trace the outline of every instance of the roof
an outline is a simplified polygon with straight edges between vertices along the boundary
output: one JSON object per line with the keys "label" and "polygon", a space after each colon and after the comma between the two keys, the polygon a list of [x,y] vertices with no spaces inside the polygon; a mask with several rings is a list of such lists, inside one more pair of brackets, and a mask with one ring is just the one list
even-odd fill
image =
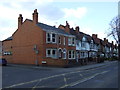
{"label": "roof", "polygon": [[94,38],[92,37],[94,41],[96,44],[100,44],[100,39],[98,38]]}
{"label": "roof", "polygon": [[75,36],[66,32],[64,32],[66,31],[59,28],[56,28],[56,27],[45,24],[41,23],[39,23],[37,24],[36,25],[41,28],[45,31],[49,32],[53,32],[59,34],[67,36],[74,36],[75,38]]}
{"label": "roof", "polygon": [[70,32],[71,34],[77,36],[75,37],[79,40],[83,40],[81,39],[85,36],[87,38],[88,42],[90,42],[92,38],[91,36],[82,32],[77,32],[72,28],[71,27]]}
{"label": "roof", "polygon": [[13,39],[12,36],[10,37],[9,37],[6,39],[2,41],[8,41]]}

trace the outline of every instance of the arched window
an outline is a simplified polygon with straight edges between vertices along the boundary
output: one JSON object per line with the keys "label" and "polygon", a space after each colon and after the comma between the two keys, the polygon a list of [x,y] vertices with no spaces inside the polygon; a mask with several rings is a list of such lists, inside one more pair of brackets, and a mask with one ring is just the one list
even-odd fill
{"label": "arched window", "polygon": [[63,52],[63,59],[66,59],[66,49],[64,47]]}
{"label": "arched window", "polygon": [[61,58],[62,58],[62,49],[60,47],[58,50],[58,57]]}

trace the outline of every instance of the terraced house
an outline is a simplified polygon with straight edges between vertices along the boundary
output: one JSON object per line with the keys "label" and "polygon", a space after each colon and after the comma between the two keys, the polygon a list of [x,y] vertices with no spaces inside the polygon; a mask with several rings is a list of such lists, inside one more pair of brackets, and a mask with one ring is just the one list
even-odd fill
{"label": "terraced house", "polygon": [[91,36],[80,31],[80,29],[78,25],[75,29],[71,28],[68,22],[66,20],[66,25],[61,25],[57,28],[54,26],[52,26],[38,22],[38,14],[37,9],[35,9],[33,14],[33,20],[27,19],[24,22],[22,14],[19,15],[18,20],[18,28],[13,34],[13,35],[5,40],[2,41],[3,47],[3,57],[7,59],[8,63],[21,64],[43,65],[45,65],[64,66],[62,67],[67,66],[76,63],[82,64],[91,61],[91,58],[95,61],[99,60],[97,58],[104,56],[104,57],[108,57],[117,56],[117,50],[118,52],[117,45],[113,45],[113,43],[109,43],[107,39],[102,40],[97,37],[97,34],[94,34]]}
{"label": "terraced house", "polygon": [[[90,61],[100,62],[103,61],[103,58],[107,58],[118,57],[118,46],[116,44],[114,45],[112,40],[112,43],[108,42],[108,39],[104,38],[104,40],[100,39],[99,39],[97,34],[92,34],[92,36],[91,36],[80,31],[79,27],[78,25],[75,29],[75,30],[72,28],[69,29],[69,33],[75,36],[76,36],[76,62],[82,63],[86,63]],[[64,30],[65,30],[65,26],[64,25],[60,25],[59,28],[60,28]]]}

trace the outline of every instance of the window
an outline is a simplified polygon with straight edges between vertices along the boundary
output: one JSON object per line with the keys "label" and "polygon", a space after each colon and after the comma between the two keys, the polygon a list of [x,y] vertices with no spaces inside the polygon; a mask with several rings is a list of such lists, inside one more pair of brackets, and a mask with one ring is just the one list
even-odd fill
{"label": "window", "polygon": [[74,37],[69,37],[68,40],[68,45],[75,46],[75,41],[76,41]]}
{"label": "window", "polygon": [[55,43],[56,43],[56,35],[54,34],[52,34],[52,42]]}
{"label": "window", "polygon": [[66,38],[64,36],[64,46],[66,43]]}
{"label": "window", "polygon": [[58,49],[58,57],[61,58],[62,58],[62,49]]}
{"label": "window", "polygon": [[71,56],[72,51],[69,51],[68,56],[69,59],[73,58]]}
{"label": "window", "polygon": [[56,49],[46,49],[46,57],[57,58],[57,53]]}
{"label": "window", "polygon": [[46,42],[49,43],[56,43],[56,34],[52,33],[46,33]]}
{"label": "window", "polygon": [[75,59],[75,51],[73,50],[69,50],[68,53],[68,58],[71,59]]}
{"label": "window", "polygon": [[64,47],[63,52],[63,59],[66,59],[66,49]]}
{"label": "window", "polygon": [[68,41],[68,45],[71,45],[71,38],[69,36]]}
{"label": "window", "polygon": [[84,58],[85,56],[85,52],[81,52],[81,58]]}
{"label": "window", "polygon": [[51,57],[51,49],[47,49],[46,52],[46,57]]}
{"label": "window", "polygon": [[72,58],[75,59],[75,51],[73,51],[72,54]]}
{"label": "window", "polygon": [[57,57],[56,53],[56,49],[53,49],[52,52],[52,58],[56,58]]}
{"label": "window", "polygon": [[47,33],[47,42],[50,43],[51,41],[51,37],[50,33]]}
{"label": "window", "polygon": [[92,50],[94,47],[93,40],[91,40],[90,47]]}
{"label": "window", "polygon": [[81,42],[81,47],[85,47],[85,42]]}
{"label": "window", "polygon": [[2,54],[4,55],[12,55],[12,52],[11,51],[7,51]]}
{"label": "window", "polygon": [[75,38],[72,38],[72,45],[75,45]]}
{"label": "window", "polygon": [[61,43],[61,37],[59,35],[59,41],[58,39],[60,45]]}

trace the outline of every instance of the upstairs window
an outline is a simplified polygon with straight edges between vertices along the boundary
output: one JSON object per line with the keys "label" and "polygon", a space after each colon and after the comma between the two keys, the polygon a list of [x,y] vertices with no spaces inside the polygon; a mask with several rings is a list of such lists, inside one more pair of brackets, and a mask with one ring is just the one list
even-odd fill
{"label": "upstairs window", "polygon": [[82,41],[81,43],[81,47],[85,47],[85,42]]}
{"label": "upstairs window", "polygon": [[59,38],[58,43],[61,44],[61,37],[59,35],[59,37],[58,40]]}
{"label": "upstairs window", "polygon": [[75,38],[72,38],[72,45],[75,45]]}
{"label": "upstairs window", "polygon": [[47,33],[47,42],[50,43],[51,41],[51,37],[50,33]]}
{"label": "upstairs window", "polygon": [[64,42],[63,40],[65,46],[66,42],[66,38],[64,36]]}
{"label": "upstairs window", "polygon": [[46,33],[46,42],[49,43],[56,43],[56,34],[52,33]]}
{"label": "upstairs window", "polygon": [[69,37],[68,40],[68,45],[71,46],[75,46],[76,41],[74,37]]}
{"label": "upstairs window", "polygon": [[56,43],[56,35],[54,34],[52,34],[52,42],[55,43]]}
{"label": "upstairs window", "polygon": [[71,45],[71,38],[69,36],[68,41],[68,45]]}

